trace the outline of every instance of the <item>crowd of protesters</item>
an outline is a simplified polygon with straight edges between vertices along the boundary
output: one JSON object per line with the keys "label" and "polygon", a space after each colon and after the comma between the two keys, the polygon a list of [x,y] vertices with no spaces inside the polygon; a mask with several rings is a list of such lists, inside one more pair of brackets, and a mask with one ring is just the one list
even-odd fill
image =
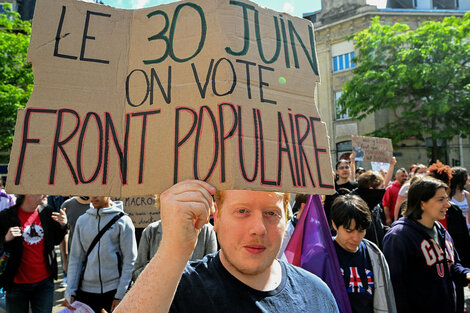
{"label": "crowd of protesters", "polygon": [[[338,310],[328,287],[313,275],[288,264],[282,254],[304,210],[309,195],[297,194],[291,210],[288,194],[248,191],[215,192],[212,186],[198,181],[177,183],[162,194],[161,211],[162,220],[149,225],[137,239],[133,223],[120,202],[107,197],[85,196],[64,197],[37,195],[8,195],[2,187],[0,194],[0,241],[1,245],[0,284],[6,292],[7,313],[52,312],[54,287],[53,280],[57,278],[58,269],[54,246],[60,244],[64,276],[65,306],[74,311],[74,301],[84,302],[96,312],[132,312],[135,303],[159,312],[190,312],[227,310],[233,312],[261,310],[287,312],[305,307],[308,312],[334,312]],[[396,160],[392,160],[386,173],[370,170],[357,166],[352,155],[338,161],[335,166],[335,195],[323,197],[324,209],[352,312],[466,312],[463,288],[470,285],[470,194],[465,188],[470,184],[466,168],[445,165],[438,161],[428,166],[421,164],[395,170]]]}

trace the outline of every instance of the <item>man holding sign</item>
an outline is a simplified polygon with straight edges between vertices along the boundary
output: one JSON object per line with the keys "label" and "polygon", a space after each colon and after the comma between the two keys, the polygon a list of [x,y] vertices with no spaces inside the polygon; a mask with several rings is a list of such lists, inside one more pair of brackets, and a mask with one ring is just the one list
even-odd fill
{"label": "man holding sign", "polygon": [[[338,312],[334,298],[327,286],[317,277],[303,270],[276,259],[282,240],[286,225],[286,208],[289,198],[288,194],[282,193],[241,190],[219,191],[205,182],[187,180],[174,185],[161,195],[161,207],[162,225],[165,230],[159,250],[132,288],[116,309],[116,313],[129,312],[248,312],[256,310],[272,312]],[[221,248],[219,253],[211,255],[200,261],[187,263],[195,246],[199,230],[208,220],[213,207],[214,209],[215,227]],[[216,204],[211,201],[215,194]]]}

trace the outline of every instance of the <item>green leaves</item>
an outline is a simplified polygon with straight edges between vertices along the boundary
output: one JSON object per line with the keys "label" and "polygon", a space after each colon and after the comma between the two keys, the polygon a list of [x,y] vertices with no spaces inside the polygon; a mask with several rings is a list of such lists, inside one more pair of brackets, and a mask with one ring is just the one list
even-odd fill
{"label": "green leaves", "polygon": [[381,25],[378,17],[374,18],[370,27],[354,35],[356,52],[354,76],[344,87],[344,92],[339,101],[344,104],[343,109],[348,111],[351,117],[361,119],[372,113],[381,110],[399,111],[399,114],[387,114],[388,121],[373,134],[391,138],[395,144],[412,136],[422,140],[429,137],[447,139],[462,132],[465,136],[470,134],[470,12],[462,18],[448,17],[441,22],[424,22],[417,30],[410,30],[408,26],[403,24]]}
{"label": "green leaves", "polygon": [[0,14],[0,151],[5,151],[10,149],[12,143],[17,112],[17,108],[24,108],[32,92],[34,79],[30,64],[26,60],[31,31],[31,26],[30,22],[21,20],[18,13],[11,11],[11,6],[7,4],[3,6],[6,13]]}

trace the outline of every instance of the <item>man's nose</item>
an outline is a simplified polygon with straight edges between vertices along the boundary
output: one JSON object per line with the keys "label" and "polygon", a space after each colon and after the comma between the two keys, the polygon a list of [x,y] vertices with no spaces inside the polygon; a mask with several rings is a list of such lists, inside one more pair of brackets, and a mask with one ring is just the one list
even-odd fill
{"label": "man's nose", "polygon": [[256,212],[258,213],[252,215],[249,222],[250,224],[250,234],[255,235],[264,235],[266,232],[266,227],[264,217],[262,213],[263,212]]}
{"label": "man's nose", "polygon": [[355,242],[358,242],[362,240],[361,235],[359,231],[354,231],[352,235]]}

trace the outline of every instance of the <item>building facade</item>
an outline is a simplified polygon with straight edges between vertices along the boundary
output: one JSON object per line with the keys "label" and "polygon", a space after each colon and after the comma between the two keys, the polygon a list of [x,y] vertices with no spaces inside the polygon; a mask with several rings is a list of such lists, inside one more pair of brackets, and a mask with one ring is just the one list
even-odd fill
{"label": "building facade", "polygon": [[[304,14],[304,18],[311,20],[315,25],[316,46],[321,82],[317,87],[315,98],[322,120],[326,122],[330,139],[330,148],[333,164],[343,154],[352,151],[351,135],[364,135],[399,117],[399,112],[387,110],[379,111],[371,114],[361,121],[350,118],[347,114],[339,114],[341,104],[337,101],[341,95],[344,84],[352,78],[355,65],[352,60],[355,54],[353,41],[348,41],[347,37],[369,27],[373,17],[380,16],[381,23],[385,23],[391,25],[398,22],[409,25],[411,29],[415,29],[424,21],[439,21],[448,16],[463,16],[470,8],[470,0],[388,0],[386,8],[379,8],[366,0],[322,0],[322,10]],[[399,143],[399,148],[394,151],[398,163],[396,168],[407,167],[411,164],[418,163],[429,164],[432,142],[424,142],[410,139]],[[470,167],[470,140],[456,137],[439,143],[442,148],[439,160],[452,166],[460,165]],[[370,164],[364,162],[362,166],[370,169]]]}

